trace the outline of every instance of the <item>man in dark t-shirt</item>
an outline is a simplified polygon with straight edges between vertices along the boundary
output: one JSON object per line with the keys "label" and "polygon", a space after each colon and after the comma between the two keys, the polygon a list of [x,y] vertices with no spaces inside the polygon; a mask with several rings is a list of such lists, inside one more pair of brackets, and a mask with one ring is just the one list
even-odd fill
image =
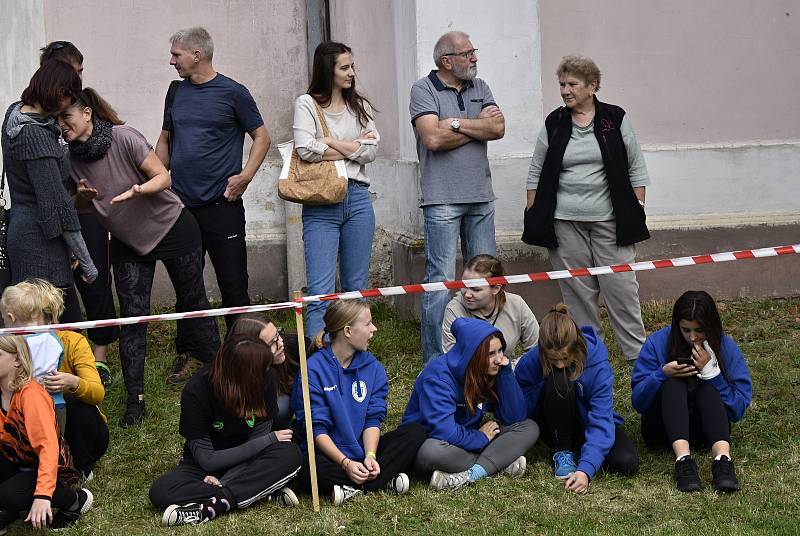
{"label": "man in dark t-shirt", "polygon": [[[214,267],[224,307],[249,305],[244,206],[241,197],[263,161],[270,144],[270,139],[256,104],[247,88],[214,70],[212,65],[213,41],[205,29],[196,27],[178,31],[171,37],[170,62],[183,80],[172,84],[166,98],[162,131],[156,146],[156,153],[171,172],[172,188],[197,219],[203,238],[203,247],[208,253]],[[245,132],[253,139],[246,165],[242,167],[243,146]],[[235,320],[235,316],[228,316],[225,321],[229,330]],[[184,365],[176,361],[176,373]]]}

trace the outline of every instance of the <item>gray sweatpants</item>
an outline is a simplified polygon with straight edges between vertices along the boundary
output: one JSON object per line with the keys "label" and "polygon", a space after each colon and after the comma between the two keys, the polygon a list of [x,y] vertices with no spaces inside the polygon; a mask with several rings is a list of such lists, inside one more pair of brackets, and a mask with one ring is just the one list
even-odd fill
{"label": "gray sweatpants", "polygon": [[[573,318],[579,326],[592,325],[602,334],[599,304],[599,296],[602,291],[611,326],[625,358],[630,361],[636,359],[645,340],[645,331],[642,320],[638,291],[639,287],[634,271],[606,275],[578,277],[558,280],[564,302]],[[560,247],[548,250],[553,270],[560,270],[630,263],[635,261],[635,246],[617,246],[616,241],[616,221],[588,222],[571,221],[555,219],[555,232]]]}
{"label": "gray sweatpants", "polygon": [[483,467],[490,476],[503,470],[534,445],[539,435],[538,425],[532,420],[527,419],[512,425],[501,427],[499,434],[480,452],[470,452],[441,440],[429,438],[423,443],[417,454],[415,468],[418,472],[428,474],[437,469],[449,473],[456,473],[465,471],[477,463]]}

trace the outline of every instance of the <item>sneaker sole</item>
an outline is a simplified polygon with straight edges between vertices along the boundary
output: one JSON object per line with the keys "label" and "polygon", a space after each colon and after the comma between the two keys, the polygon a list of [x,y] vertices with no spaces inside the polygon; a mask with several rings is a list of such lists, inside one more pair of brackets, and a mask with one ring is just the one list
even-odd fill
{"label": "sneaker sole", "polygon": [[[525,474],[527,467],[527,460],[523,455],[521,458],[522,460],[517,467],[517,469],[512,471],[508,471],[504,470],[504,473],[508,475],[512,478],[521,478]],[[515,460],[514,464],[518,463]]]}
{"label": "sneaker sole", "polygon": [[566,475],[562,476],[556,475],[554,473],[554,477],[559,480],[566,480],[571,477],[574,473],[574,472],[575,471],[571,472]]}
{"label": "sneaker sole", "polygon": [[163,515],[161,521],[161,526],[168,527],[175,526],[174,511],[181,507],[181,505],[175,504],[168,506]]}
{"label": "sneaker sole", "polygon": [[403,494],[409,491],[410,485],[410,481],[408,476],[404,473],[399,473],[395,480],[394,485],[394,491],[399,494]]}
{"label": "sneaker sole", "polygon": [[432,475],[429,484],[429,488],[436,491],[441,491],[442,487],[439,476],[443,473],[439,470],[435,470]]}
{"label": "sneaker sole", "polygon": [[281,505],[288,508],[295,507],[299,505],[299,500],[294,492],[290,488],[286,487],[281,489],[283,500],[281,501]]}
{"label": "sneaker sole", "polygon": [[87,498],[80,510],[80,514],[82,515],[89,511],[92,507],[94,498],[92,492],[85,488],[81,489],[87,494]]}

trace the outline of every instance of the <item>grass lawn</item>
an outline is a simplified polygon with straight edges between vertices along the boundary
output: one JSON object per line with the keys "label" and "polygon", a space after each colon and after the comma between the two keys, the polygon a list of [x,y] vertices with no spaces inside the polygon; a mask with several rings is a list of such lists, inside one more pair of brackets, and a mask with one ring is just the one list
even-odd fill
{"label": "grass lawn", "polygon": [[[95,506],[69,534],[105,535],[174,534],[384,534],[388,533],[475,534],[789,534],[800,534],[800,400],[800,299],[728,302],[720,304],[724,327],[745,352],[754,381],[754,399],[743,420],[733,427],[733,456],[743,491],[729,496],[716,495],[708,485],[703,492],[689,495],[676,491],[672,479],[673,458],[670,453],[645,451],[638,431],[639,419],[630,405],[630,367],[622,362],[616,343],[609,344],[616,376],[616,410],[626,418],[626,430],[641,450],[641,473],[631,479],[599,473],[583,497],[563,491],[563,484],[553,478],[546,450],[537,445],[528,455],[528,472],[518,481],[503,475],[454,492],[430,492],[423,483],[412,483],[411,493],[396,497],[381,493],[359,498],[337,509],[323,496],[320,514],[312,513],[310,496],[300,495],[301,507],[289,510],[262,504],[198,527],[163,529],[159,526],[161,513],[151,507],[146,494],[151,481],[176,464],[183,444],[177,432],[180,389],[167,387],[163,381],[172,362],[173,323],[151,325],[146,379],[147,417],[142,426],[124,431],[117,426],[124,400],[124,388],[116,354],[111,357],[115,378],[103,407],[111,426],[111,446],[88,486],[95,494]],[[379,330],[370,347],[389,372],[391,390],[387,428],[398,424],[420,365],[418,323],[403,321],[385,305],[376,305],[373,310]],[[669,323],[670,304],[647,304],[643,312],[648,333]],[[696,456],[703,481],[710,484],[710,460],[706,452]],[[294,315],[280,314],[278,321],[293,330]],[[11,528],[11,534],[35,534],[18,523]]]}

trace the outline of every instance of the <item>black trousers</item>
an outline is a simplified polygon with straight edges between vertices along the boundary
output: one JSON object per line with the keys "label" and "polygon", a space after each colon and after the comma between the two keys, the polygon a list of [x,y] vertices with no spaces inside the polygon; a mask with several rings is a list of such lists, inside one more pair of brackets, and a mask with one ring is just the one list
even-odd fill
{"label": "black trousers", "polygon": [[92,470],[95,464],[105,453],[109,444],[109,430],[107,424],[101,415],[97,407],[82,402],[73,396],[65,396],[67,418],[64,437],[67,442],[76,469],[86,475]]}
{"label": "black trousers", "polygon": [[[368,492],[381,490],[386,487],[390,480],[402,472],[408,474],[412,473],[417,453],[422,444],[428,438],[424,427],[417,423],[410,423],[399,427],[381,436],[376,453],[376,459],[381,469],[380,473],[375,479],[366,481],[361,485],[352,482],[336,460],[332,460],[316,449],[316,464],[318,488],[321,493],[326,494],[330,493],[335,485],[345,485],[361,489]],[[309,492],[311,488],[310,477],[310,469],[307,456],[304,456],[302,469],[299,478],[301,486]],[[364,460],[353,460],[360,462]]]}
{"label": "black trousers", "polygon": [[[222,198],[212,203],[201,207],[189,208],[197,221],[202,235],[203,261],[206,250],[214,268],[222,300],[222,307],[249,306],[247,258],[245,235],[245,213],[242,199],[231,203]],[[228,333],[239,315],[227,315],[225,319]]]}
{"label": "black trousers", "polygon": [[[5,510],[11,512],[20,512],[29,509],[32,505],[38,473],[36,468],[22,468],[18,465],[8,460],[4,456],[0,456],[0,510]],[[60,509],[71,507],[78,498],[75,490],[67,486],[59,479],[56,484],[51,501],[51,507]]]}
{"label": "black trousers", "polygon": [[[60,317],[58,322],[65,323],[80,322],[84,320],[82,311],[75,285],[71,285],[67,287],[58,287],[62,290],[64,302],[64,311]],[[79,275],[76,275],[75,280],[79,279]]]}
{"label": "black trousers", "polygon": [[[112,282],[109,249],[109,235],[94,213],[78,214],[81,227],[81,232],[92,260],[98,271],[98,278],[91,284],[87,284],[79,277],[75,277],[75,284],[83,302],[87,320],[114,319],[117,315],[112,290]],[[107,345],[119,339],[120,329],[117,325],[108,327],[94,328],[87,330],[87,336],[95,345]]]}
{"label": "black trousers", "polygon": [[706,449],[718,441],[730,441],[730,422],[720,394],[711,384],[691,378],[670,378],[664,382],[649,411],[642,415],[641,430],[644,441],[649,447],[665,447],[670,448],[673,442],[681,439],[689,441],[692,446]]}
{"label": "black trousers", "polygon": [[[185,504],[204,501],[212,497],[223,495],[227,498],[232,507],[244,508],[285,486],[300,472],[301,460],[301,452],[296,443],[289,441],[280,441],[267,447],[258,455],[247,461],[220,472],[210,473],[193,463],[181,463],[175,468],[162,476],[151,485],[149,493],[150,500],[155,507],[163,510],[172,504]],[[210,475],[217,477],[223,485],[222,488],[203,482],[203,478]]]}
{"label": "black trousers", "polygon": [[[541,438],[547,445],[556,451],[569,450],[578,451],[585,442],[585,433],[582,427],[577,403],[575,382],[569,380],[564,370],[556,369],[545,379],[540,412],[537,421],[540,427]],[[639,469],[639,457],[635,446],[620,426],[615,426],[615,440],[602,465],[602,469],[624,475],[634,475]]]}
{"label": "black trousers", "polygon": [[[181,312],[208,309],[210,305],[206,294],[203,277],[202,253],[200,247],[191,253],[180,257],[162,260],[174,288],[176,296],[175,312]],[[146,315],[150,313],[150,298],[156,263],[152,262],[114,262],[114,279],[122,317]],[[129,399],[136,399],[144,391],[144,370],[147,347],[147,323],[122,326],[119,348],[120,360]],[[180,354],[187,353],[201,361],[208,363],[218,349],[220,342],[215,319],[211,317],[177,320],[176,352]]]}

